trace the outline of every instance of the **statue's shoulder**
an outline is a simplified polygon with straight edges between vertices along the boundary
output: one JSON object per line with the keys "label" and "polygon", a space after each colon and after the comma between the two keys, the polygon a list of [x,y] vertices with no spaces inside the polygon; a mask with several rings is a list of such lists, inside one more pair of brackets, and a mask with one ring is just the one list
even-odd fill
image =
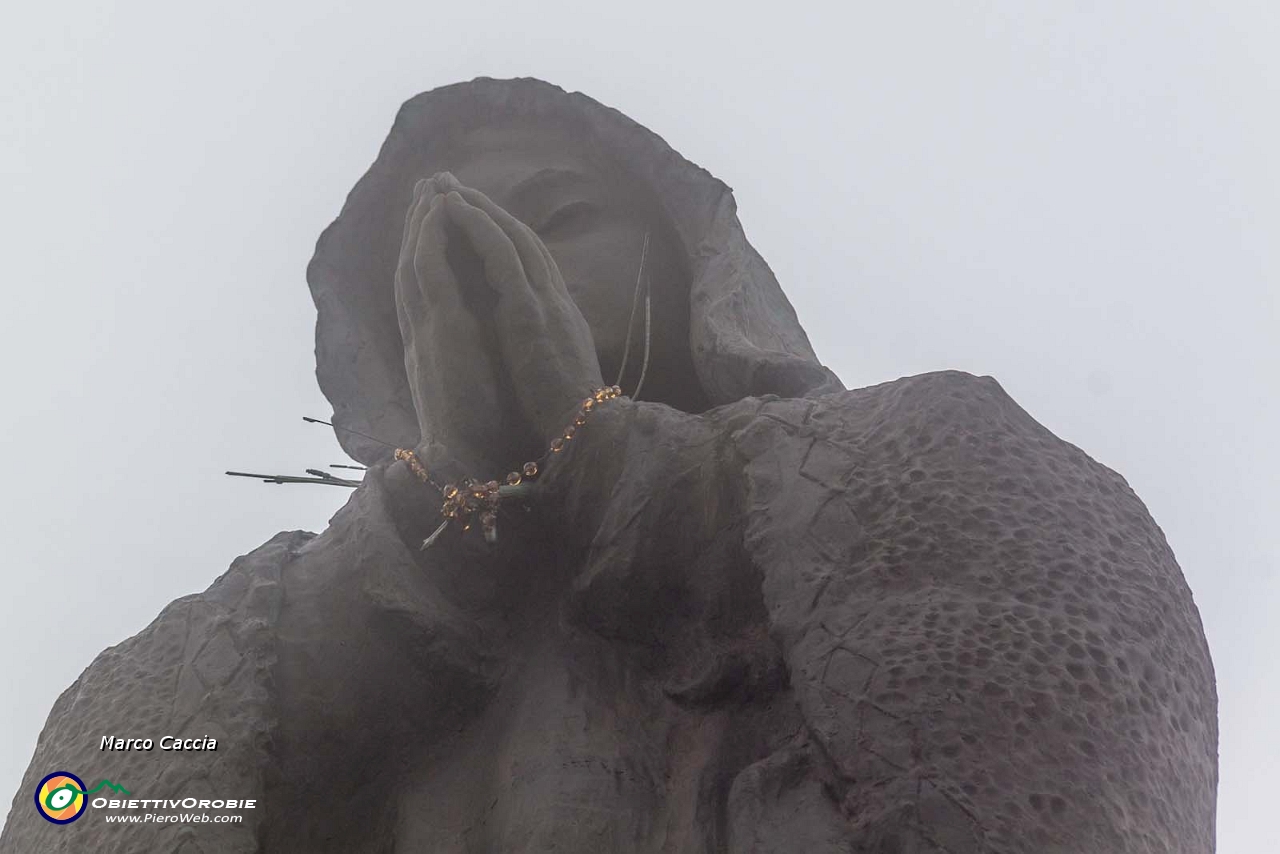
{"label": "statue's shoulder", "polygon": [[1036,423],[1005,391],[998,381],[989,376],[978,376],[959,370],[945,370],[910,376],[862,388],[828,394],[814,400],[812,418],[818,426],[851,420],[858,422],[891,418],[897,421],[926,421],[938,424],[986,426],[1003,423],[1025,429]]}
{"label": "statue's shoulder", "polygon": [[266,646],[281,605],[281,571],[315,535],[305,531],[281,532],[252,552],[236,558],[228,569],[203,592],[184,596],[168,604],[144,630],[102,652],[55,704],[45,730],[77,727],[92,705],[94,719],[83,723],[93,730],[116,726],[134,729],[143,721],[154,730],[168,732],[187,723],[206,695],[236,681],[246,659],[266,654]]}
{"label": "statue's shoulder", "polygon": [[[53,705],[20,788],[4,834],[2,851],[56,850],[73,836],[78,850],[110,850],[109,839],[93,840],[88,837],[111,829],[105,822],[76,822],[77,833],[46,839],[49,829],[63,830],[40,819],[30,807],[30,793],[44,775],[61,769],[77,774],[90,785],[105,777],[128,790],[136,798],[183,798],[216,788],[220,795],[251,798],[262,781],[243,777],[244,770],[264,767],[271,717],[269,691],[275,623],[281,607],[281,571],[315,535],[299,531],[282,533],[235,561],[206,591],[175,599],[142,631],[100,653]],[[227,850],[240,850],[229,838]]]}
{"label": "statue's shoulder", "polygon": [[834,392],[811,398],[781,398],[771,395],[739,401],[715,411],[715,416],[736,438],[748,455],[778,453],[780,437],[787,436],[818,446],[851,444],[864,448],[868,439],[882,439],[893,449],[905,442],[916,447],[925,447],[937,436],[951,436],[950,445],[961,435],[972,436],[970,444],[1001,431],[1042,434],[1048,441],[1061,442],[1033,419],[990,377],[949,370],[921,374],[862,388]]}
{"label": "statue's shoulder", "polygon": [[[911,376],[871,386],[798,399],[762,398],[738,407],[732,425],[739,449],[750,459],[774,460],[777,471],[839,490],[876,483],[895,492],[950,484],[949,489],[966,484],[972,495],[1014,490],[1007,500],[1029,505],[1043,498],[1072,493],[1083,499],[1109,495],[1125,504],[1126,517],[1140,518],[1146,527],[1154,527],[1124,478],[1049,430],[1021,407],[994,378],[950,370]],[[1029,478],[1038,484],[1034,496],[1016,485]]]}
{"label": "statue's shoulder", "polygon": [[[1217,729],[1213,666],[1195,602],[1164,535],[1125,479],[1037,422],[992,379],[948,370],[806,400],[766,401],[736,432],[748,489],[746,547],[760,572],[773,635],[787,642],[790,678],[810,730],[847,779],[888,792],[924,755],[946,784],[959,829],[974,817],[1001,815],[1000,797],[980,785],[1005,765],[1020,768],[1022,791],[1061,792],[1064,803],[1090,803],[1071,830],[1092,850],[1122,850],[1115,838],[1196,839],[1197,850],[1208,850],[1213,819]],[[1114,768],[1136,773],[1115,789],[1139,794],[1128,803],[1179,804],[1178,810],[1130,809],[1089,799],[1115,782]],[[982,748],[955,761],[946,752],[967,741]],[[1029,815],[1014,821],[1030,829],[1041,819]]]}

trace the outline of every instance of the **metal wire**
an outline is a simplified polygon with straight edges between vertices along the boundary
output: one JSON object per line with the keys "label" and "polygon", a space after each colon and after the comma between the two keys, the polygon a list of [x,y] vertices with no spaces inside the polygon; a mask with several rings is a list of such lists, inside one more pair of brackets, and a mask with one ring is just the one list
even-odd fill
{"label": "metal wire", "polygon": [[639,268],[637,274],[637,281],[633,295],[633,302],[628,323],[625,347],[617,378],[614,385],[621,386],[622,381],[629,357],[631,341],[631,331],[634,325],[635,317],[638,306],[640,292],[643,279],[644,268],[649,242],[649,232],[645,231]]}
{"label": "metal wire", "polygon": [[631,396],[633,400],[638,400],[647,372],[650,356],[651,332],[651,291],[648,278],[646,279],[645,296],[645,345],[641,373],[635,389]]}

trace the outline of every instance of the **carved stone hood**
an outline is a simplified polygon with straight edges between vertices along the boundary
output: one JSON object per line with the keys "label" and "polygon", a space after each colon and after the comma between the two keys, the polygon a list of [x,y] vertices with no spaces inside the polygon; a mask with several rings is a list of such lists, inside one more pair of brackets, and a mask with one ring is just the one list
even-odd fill
{"label": "carved stone hood", "polygon": [[[844,389],[837,377],[819,362],[791,306],[767,264],[746,240],[729,187],[673,150],[663,139],[620,113],[588,97],[533,79],[498,80],[483,78],[422,93],[404,104],[375,162],[351,191],[339,216],[321,235],[306,275],[318,313],[316,333],[317,379],[334,410],[335,424],[408,447],[417,443],[418,427],[403,366],[403,352],[394,302],[394,275],[405,211],[433,142],[464,129],[524,116],[579,124],[653,190],[680,241],[691,276],[690,305],[690,349],[698,378],[711,406],[770,393],[785,397],[814,396]],[[347,432],[338,432],[338,440],[351,457],[370,464],[390,453],[386,447]]]}

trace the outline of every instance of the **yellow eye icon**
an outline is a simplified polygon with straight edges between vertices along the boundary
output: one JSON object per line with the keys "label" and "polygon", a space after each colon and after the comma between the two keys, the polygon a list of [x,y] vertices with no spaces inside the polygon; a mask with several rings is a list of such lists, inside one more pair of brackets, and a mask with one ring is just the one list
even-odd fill
{"label": "yellow eye icon", "polygon": [[52,791],[46,799],[46,805],[50,810],[55,811],[61,810],[72,804],[78,792],[73,785],[66,785]]}
{"label": "yellow eye icon", "polygon": [[76,776],[67,772],[56,772],[44,778],[35,789],[35,804],[38,812],[48,821],[58,824],[67,824],[77,819],[85,812],[87,800],[83,782]]}

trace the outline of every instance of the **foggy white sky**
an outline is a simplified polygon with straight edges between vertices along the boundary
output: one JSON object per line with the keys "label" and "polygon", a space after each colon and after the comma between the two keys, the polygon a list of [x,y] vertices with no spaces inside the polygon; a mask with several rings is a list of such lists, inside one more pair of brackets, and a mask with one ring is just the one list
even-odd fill
{"label": "foggy white sky", "polygon": [[1272,3],[1148,3],[955,3],[712,4],[417,3],[27,4],[8,13],[0,40],[0,219],[4,248],[0,522],[0,809],[7,809],[51,704],[100,650],[142,629],[172,598],[203,589],[234,559],[283,529],[321,529],[348,492],[320,487],[272,487],[222,476],[224,468],[285,471],[345,461],[331,435],[299,418],[330,413],[312,378],[313,311],[303,276],[315,240],[376,153],[401,102],[419,91],[480,75],[542,77],[622,109],[734,187],[748,236],[775,269],[821,357],[851,388],[945,367],[992,375],[1038,420],[1128,478],[1167,534],[1196,596],[1214,654],[1221,700],[1220,853],[1280,851],[1271,774],[1280,756],[1274,711],[1280,698],[1278,560],[1280,393],[1280,113],[1280,8]]}

